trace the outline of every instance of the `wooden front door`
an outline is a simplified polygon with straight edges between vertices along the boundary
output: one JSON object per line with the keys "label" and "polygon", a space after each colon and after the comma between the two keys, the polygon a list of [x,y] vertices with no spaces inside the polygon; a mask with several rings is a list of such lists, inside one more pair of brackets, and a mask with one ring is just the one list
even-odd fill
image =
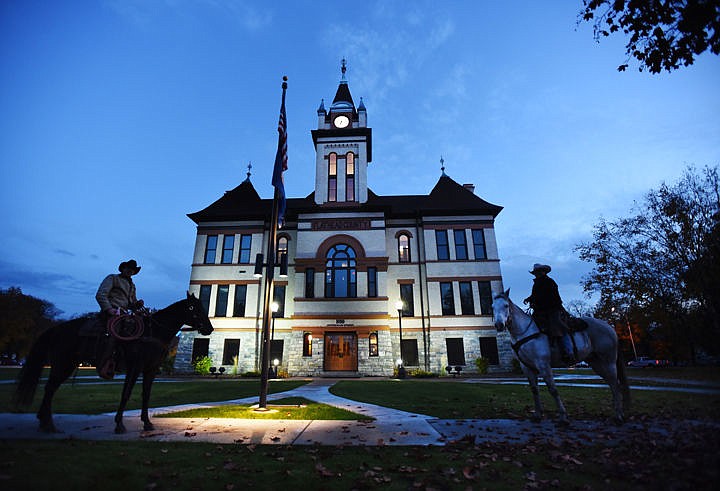
{"label": "wooden front door", "polygon": [[325,333],[325,371],[356,371],[358,366],[357,355],[357,337],[355,333]]}

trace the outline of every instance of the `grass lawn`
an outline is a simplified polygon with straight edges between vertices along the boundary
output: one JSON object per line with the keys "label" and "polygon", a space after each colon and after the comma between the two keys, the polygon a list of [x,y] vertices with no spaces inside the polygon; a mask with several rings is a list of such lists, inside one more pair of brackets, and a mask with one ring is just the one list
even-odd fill
{"label": "grass lawn", "polygon": [[[154,382],[150,402],[150,407],[159,407],[182,404],[225,401],[259,395],[260,385],[259,379],[207,379],[203,380],[168,382]],[[57,392],[53,402],[53,412],[58,413],[85,414],[97,414],[115,411],[120,400],[122,383],[98,384],[77,384],[65,383]],[[12,400],[15,385],[3,383],[0,387],[0,412],[12,412],[16,410]],[[284,380],[282,381],[269,381],[268,393],[284,392],[305,384],[306,380]],[[141,408],[141,386],[139,382],[134,389],[127,406],[129,410]],[[33,405],[28,408],[23,408],[22,412],[37,412],[41,398],[42,385],[38,388]]]}
{"label": "grass lawn", "polygon": [[[508,385],[411,380],[395,381],[352,381],[344,380],[331,387],[330,392],[338,396],[360,401],[445,419],[504,418],[526,418],[533,407],[532,395],[527,385]],[[668,417],[718,419],[720,412],[720,396],[664,391],[660,392],[631,390],[632,407],[629,416],[642,417]],[[601,389],[563,386],[558,389],[571,419],[603,419],[613,416],[610,388]],[[542,383],[540,390],[541,398],[548,415],[555,415],[555,404]]]}
{"label": "grass lawn", "polygon": [[601,490],[683,489],[712,490],[720,477],[720,446],[717,439],[709,435],[655,442],[641,434],[615,445],[564,445],[558,442],[534,441],[524,445],[464,443],[438,447],[267,446],[172,442],[100,442],[69,440],[43,441],[0,441],[0,478],[5,490],[80,490],[238,490],[245,489],[268,490],[288,489],[335,490],[367,489],[398,490],[478,490],[567,489]]}
{"label": "grass lawn", "polygon": [[228,418],[251,419],[275,419],[279,418],[293,420],[351,420],[372,421],[374,418],[324,404],[319,403],[300,397],[289,397],[268,402],[267,408],[275,411],[268,413],[255,411],[250,405],[225,405],[209,408],[200,408],[161,414],[155,417],[186,418]]}

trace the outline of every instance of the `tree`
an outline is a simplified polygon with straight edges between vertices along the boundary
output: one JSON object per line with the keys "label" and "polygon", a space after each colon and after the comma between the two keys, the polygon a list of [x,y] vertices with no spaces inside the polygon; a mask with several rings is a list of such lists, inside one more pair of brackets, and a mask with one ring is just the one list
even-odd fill
{"label": "tree", "polygon": [[24,357],[39,334],[52,325],[59,312],[52,303],[22,293],[21,288],[11,286],[8,290],[0,289],[0,354],[15,354],[19,358]]}
{"label": "tree", "polygon": [[632,57],[640,62],[639,71],[646,69],[653,73],[659,73],[663,70],[670,71],[693,64],[695,57],[709,49],[713,54],[720,54],[720,3],[716,0],[583,0],[584,6],[580,13],[582,21],[593,22],[594,36],[597,41],[619,31],[630,36],[626,46],[627,61],[618,67],[618,71],[624,71],[628,66],[627,60]]}
{"label": "tree", "polygon": [[656,347],[663,343],[675,358],[694,358],[696,345],[712,353],[720,352],[720,303],[718,299],[720,288],[720,183],[717,168],[706,167],[700,174],[692,167],[688,167],[677,184],[670,186],[662,184],[658,190],[651,190],[630,217],[610,222],[603,219],[594,227],[593,242],[577,245],[580,259],[596,265],[584,279],[584,291],[601,293],[597,310],[606,314],[613,308],[629,317],[631,323],[641,326]]}

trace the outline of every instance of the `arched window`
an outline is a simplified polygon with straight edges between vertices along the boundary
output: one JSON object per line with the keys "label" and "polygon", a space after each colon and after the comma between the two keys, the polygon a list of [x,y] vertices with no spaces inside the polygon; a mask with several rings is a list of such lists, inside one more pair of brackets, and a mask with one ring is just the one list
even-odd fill
{"label": "arched window", "polygon": [[399,262],[411,262],[410,247],[410,237],[406,234],[400,234],[398,237],[398,248]]}
{"label": "arched window", "polygon": [[328,298],[334,298],[357,297],[357,289],[356,253],[349,245],[343,244],[337,244],[329,249],[326,256],[325,289],[325,296]]}
{"label": "arched window", "polygon": [[328,157],[329,162],[328,165],[328,201],[333,202],[337,201],[337,154],[331,152]]}
{"label": "arched window", "polygon": [[277,238],[277,243],[276,256],[279,263],[282,254],[287,254],[288,252],[288,238],[285,236],[281,236]]}
{"label": "arched window", "polygon": [[355,175],[354,154],[350,152],[346,154],[346,201],[355,201],[355,195],[354,190],[355,184]]}
{"label": "arched window", "polygon": [[369,356],[379,356],[378,337],[378,336],[377,332],[372,332],[369,336]]}

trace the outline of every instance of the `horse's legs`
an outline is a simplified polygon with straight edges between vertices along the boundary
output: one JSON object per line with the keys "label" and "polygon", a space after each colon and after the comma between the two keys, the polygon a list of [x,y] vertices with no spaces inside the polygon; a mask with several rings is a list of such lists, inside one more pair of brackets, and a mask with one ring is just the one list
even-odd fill
{"label": "horse's legs", "polygon": [[615,415],[614,420],[616,424],[622,424],[624,421],[623,400],[620,382],[618,379],[617,369],[614,361],[611,363],[604,359],[598,358],[588,362],[592,368],[597,374],[601,376],[611,389],[613,400],[613,404]]}
{"label": "horse's legs", "polygon": [[67,362],[62,364],[56,363],[52,364],[48,380],[44,388],[44,396],[36,416],[39,421],[39,427],[41,431],[52,433],[59,433],[60,431],[55,427],[52,415],[52,400],[56,392],[62,384],[72,373],[76,366],[75,364]]}
{"label": "horse's legs", "polygon": [[534,402],[535,410],[531,417],[532,422],[540,422],[543,417],[543,409],[539,394],[537,373],[525,365],[521,363],[521,368],[528,379]]}
{"label": "horse's legs", "polygon": [[568,417],[566,409],[561,399],[555,383],[551,368],[550,368],[549,364],[543,368],[541,372],[549,393],[554,399],[556,403],[559,414],[559,423],[568,424]]}
{"label": "horse's legs", "polygon": [[144,424],[144,431],[150,431],[154,430],[154,425],[151,423],[148,412],[149,402],[151,390],[157,370],[154,366],[152,369],[145,370],[143,374],[142,401],[141,419]]}
{"label": "horse's legs", "polygon": [[119,434],[127,432],[123,422],[123,413],[130,397],[135,384],[139,375],[138,370],[132,370],[128,368],[124,384],[120,403],[114,419],[116,423],[115,433]]}

